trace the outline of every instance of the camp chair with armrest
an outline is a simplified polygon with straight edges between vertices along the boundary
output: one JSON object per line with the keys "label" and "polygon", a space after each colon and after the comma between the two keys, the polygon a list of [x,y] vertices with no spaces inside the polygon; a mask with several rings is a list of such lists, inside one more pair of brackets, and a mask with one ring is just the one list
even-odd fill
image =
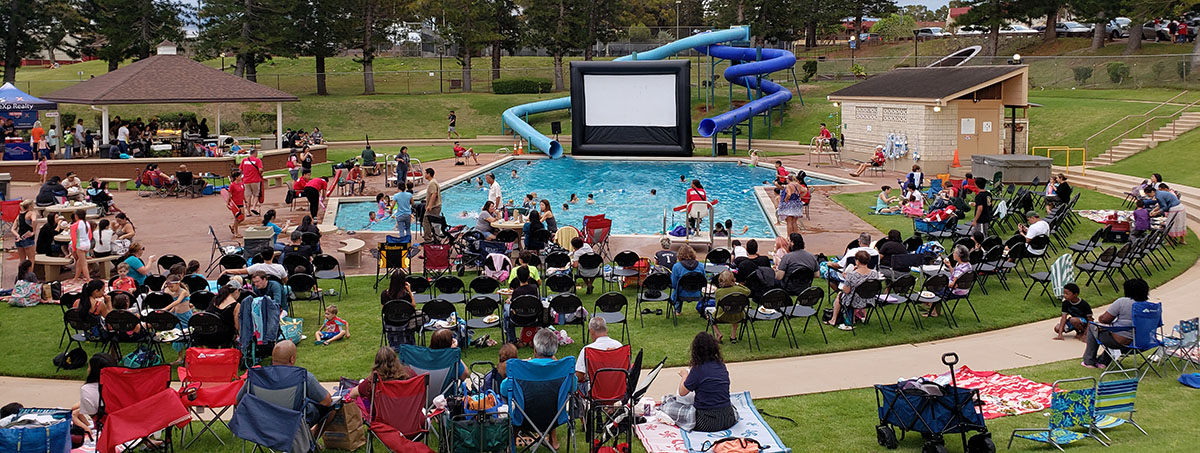
{"label": "camp chair with armrest", "polygon": [[[237,396],[245,382],[238,374],[242,354],[238,349],[212,349],[193,347],[185,351],[185,364],[177,369],[181,385],[179,392],[181,402],[202,425],[201,431],[183,447],[188,448],[207,431],[223,445],[226,444],[213,429],[214,424],[219,423],[229,428],[222,418],[226,411],[237,404]],[[212,417],[205,420],[205,409]]]}
{"label": "camp chair with armrest", "polygon": [[391,243],[381,242],[371,253],[377,259],[375,283],[372,288],[377,289],[380,282],[393,273],[401,271],[408,272],[412,250],[410,244],[406,243]]}
{"label": "camp chair with armrest", "polygon": [[1195,317],[1189,320],[1180,320],[1170,336],[1165,336],[1160,339],[1164,345],[1163,355],[1172,365],[1178,371],[1186,375],[1188,366],[1194,366],[1194,361],[1200,348],[1200,317]]}
{"label": "camp chair with armrest", "polygon": [[[1010,448],[1014,439],[1019,438],[1052,445],[1062,451],[1062,446],[1090,437],[1107,446],[1104,441],[1089,432],[1085,433],[1070,430],[1069,428],[1086,427],[1092,424],[1095,403],[1096,379],[1092,377],[1058,380],[1053,383],[1051,393],[1051,403],[1048,428],[1019,428],[1013,430],[1008,446]],[[1086,384],[1086,387],[1069,390],[1062,389],[1062,385],[1069,384],[1073,387],[1079,387],[1080,383]]]}
{"label": "camp chair with armrest", "polygon": [[429,374],[424,374],[405,380],[380,380],[377,374],[373,374],[371,401],[367,417],[367,452],[374,452],[374,443],[372,437],[378,438],[383,445],[391,451],[410,451],[405,448],[411,448],[411,443],[419,441],[430,429],[429,420],[423,413],[426,392],[429,385]]}
{"label": "camp chair with armrest", "polygon": [[1112,441],[1104,431],[1127,423],[1132,425],[1144,434],[1149,435],[1133,418],[1139,381],[1139,377],[1135,370],[1111,370],[1103,373],[1099,376],[1096,389],[1095,404],[1092,416],[1094,423],[1088,425],[1089,429],[1097,432],[1107,440]]}
{"label": "camp chair with armrest", "polygon": [[[400,360],[417,374],[428,374],[428,380],[423,405],[428,416],[432,419],[441,414],[441,410],[435,409],[433,402],[438,395],[449,397],[458,395],[460,388],[460,376],[465,370],[461,360],[461,348],[432,349],[421,346],[402,344],[396,348]],[[440,439],[444,439],[440,430],[432,429],[433,434]]]}
{"label": "camp chair with armrest", "polygon": [[423,268],[426,276],[435,280],[441,276],[447,274],[452,270],[453,266],[450,255],[453,248],[451,244],[425,243],[422,246]]}
{"label": "camp chair with armrest", "polygon": [[631,341],[631,337],[627,340],[629,333],[627,312],[628,306],[627,298],[620,292],[613,291],[601,295],[595,302],[595,311],[591,316],[601,318],[605,320],[607,325],[621,324],[623,327],[621,338],[622,342]]}
{"label": "camp chair with armrest", "polygon": [[229,426],[234,436],[244,441],[253,443],[256,451],[263,447],[278,451],[304,452],[309,451],[315,446],[313,436],[306,418],[310,405],[316,404],[306,399],[308,382],[306,369],[294,366],[274,365],[266,367],[255,367],[248,370],[242,391],[239,395]]}
{"label": "camp chair with armrest", "polygon": [[612,220],[608,219],[597,219],[588,223],[585,232],[585,242],[591,245],[594,250],[602,256],[610,256],[608,248],[612,224]]}
{"label": "camp chair with armrest", "polygon": [[626,436],[626,443],[632,446],[632,417],[623,417],[631,407],[629,380],[631,348],[628,344],[615,349],[601,350],[587,347],[582,350],[585,358],[587,381],[586,390],[582,389],[583,401],[587,404],[584,419],[587,444],[597,448],[610,440],[616,443],[621,436],[599,436],[608,426],[619,425],[617,432],[624,432]]}
{"label": "camp chair with armrest", "polygon": [[[509,417],[511,432],[510,452],[522,453],[530,451],[540,451],[543,447],[552,451],[558,451],[550,446],[549,433],[560,425],[566,425],[566,439],[559,442],[568,452],[576,449],[574,419],[571,415],[573,403],[572,395],[576,390],[575,357],[569,356],[558,360],[542,359],[525,360],[511,359],[506,362],[507,379],[501,384],[501,393],[509,403]],[[517,446],[518,430],[530,433],[533,437],[531,445]]]}
{"label": "camp chair with armrest", "polygon": [[1101,346],[1112,360],[1109,366],[1116,365],[1116,369],[1122,370],[1129,369],[1123,362],[1128,357],[1136,356],[1141,358],[1142,363],[1135,368],[1139,373],[1139,379],[1143,377],[1150,371],[1161,377],[1155,363],[1158,360],[1146,355],[1164,346],[1160,339],[1163,337],[1162,326],[1162,308],[1160,303],[1144,301],[1139,301],[1132,304],[1133,321],[1132,325],[1119,327],[1093,323],[1099,329],[1107,330],[1111,332],[1130,331],[1134,340],[1127,346],[1123,348],[1111,348],[1101,343]]}
{"label": "camp chair with armrest", "polygon": [[[172,426],[182,428],[190,419],[189,413],[180,401],[178,394],[170,388],[171,370],[168,364],[139,369],[133,369],[121,367],[109,367],[100,371],[101,416],[97,418],[97,427],[100,433],[96,446],[97,451],[114,453],[119,446],[131,447],[138,444],[173,452]],[[149,439],[150,434],[165,430],[164,442],[156,446]]]}

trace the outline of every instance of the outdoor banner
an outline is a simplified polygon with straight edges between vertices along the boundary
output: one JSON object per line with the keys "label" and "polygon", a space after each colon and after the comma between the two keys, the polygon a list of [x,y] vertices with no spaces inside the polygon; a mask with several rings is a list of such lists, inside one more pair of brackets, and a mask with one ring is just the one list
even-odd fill
{"label": "outdoor banner", "polygon": [[23,161],[34,160],[31,143],[27,142],[18,142],[16,143],[6,143],[4,148],[3,159],[5,161]]}
{"label": "outdoor banner", "polygon": [[14,109],[13,107],[23,106],[27,108],[31,106],[28,104],[0,103],[0,120],[12,118],[17,129],[31,129],[34,123],[38,118],[37,111],[30,109]]}

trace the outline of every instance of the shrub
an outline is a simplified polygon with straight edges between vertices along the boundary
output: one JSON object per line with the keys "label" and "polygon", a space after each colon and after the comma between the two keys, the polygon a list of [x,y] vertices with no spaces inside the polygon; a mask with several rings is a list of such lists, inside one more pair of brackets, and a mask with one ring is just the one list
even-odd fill
{"label": "shrub", "polygon": [[803,63],[802,68],[803,71],[802,82],[805,83],[809,82],[815,75],[817,71],[818,64],[816,60],[808,60]]}
{"label": "shrub", "polygon": [[851,70],[856,77],[864,77],[867,75],[865,69],[862,65],[858,64],[854,64],[851,68]]}
{"label": "shrub", "polygon": [[1177,73],[1181,80],[1186,80],[1192,72],[1191,62],[1188,60],[1182,60],[1177,63]]}
{"label": "shrub", "polygon": [[1091,66],[1081,66],[1072,68],[1074,75],[1074,79],[1077,83],[1081,85],[1085,83],[1089,79],[1092,77],[1094,70]]}
{"label": "shrub", "polygon": [[222,122],[220,126],[222,134],[229,134],[233,133],[237,131],[241,128],[241,123],[233,121],[226,122]]}
{"label": "shrub", "polygon": [[547,93],[552,91],[553,84],[550,80],[537,78],[514,78],[498,80],[492,83],[492,89],[495,94],[534,94]]}
{"label": "shrub", "polygon": [[1151,69],[1151,73],[1154,80],[1159,80],[1165,71],[1166,69],[1166,61],[1159,61],[1152,65]]}
{"label": "shrub", "polygon": [[60,112],[61,122],[65,130],[73,130],[74,125],[77,119],[77,115],[72,112]]}
{"label": "shrub", "polygon": [[1106,69],[1110,79],[1114,83],[1119,84],[1130,77],[1131,70],[1129,66],[1123,62],[1115,61],[1107,64]]}
{"label": "shrub", "polygon": [[260,131],[264,132],[269,131],[273,131],[276,118],[274,113],[247,111],[241,113],[242,123],[246,126],[248,131]]}

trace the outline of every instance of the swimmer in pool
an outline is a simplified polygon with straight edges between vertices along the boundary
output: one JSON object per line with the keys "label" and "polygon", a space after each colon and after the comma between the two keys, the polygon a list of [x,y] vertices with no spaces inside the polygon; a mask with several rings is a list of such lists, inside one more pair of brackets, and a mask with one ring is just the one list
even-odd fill
{"label": "swimmer in pool", "polygon": [[685,175],[680,175],[680,182],[685,183],[686,183],[686,180]]}
{"label": "swimmer in pool", "polygon": [[530,160],[528,161],[527,162],[526,166],[532,166],[534,161]]}
{"label": "swimmer in pool", "polygon": [[580,201],[575,193],[572,193],[569,200],[570,203],[577,203]]}
{"label": "swimmer in pool", "polygon": [[519,178],[517,170],[513,169],[511,173],[511,178],[514,179],[519,179]]}
{"label": "swimmer in pool", "polygon": [[650,193],[652,196],[656,196],[657,192],[656,193],[656,189],[652,189],[651,188]]}
{"label": "swimmer in pool", "polygon": [[586,203],[590,205],[591,204],[595,204],[594,195],[589,193],[587,197],[587,199]]}
{"label": "swimmer in pool", "polygon": [[484,182],[482,178],[478,178],[476,179],[477,187],[482,187],[484,186]]}
{"label": "swimmer in pool", "polygon": [[562,210],[565,211],[569,210],[569,204],[565,203],[562,206]]}
{"label": "swimmer in pool", "polygon": [[377,217],[375,212],[369,212],[368,215],[369,219],[368,223],[361,229],[368,229],[372,226],[377,223]]}

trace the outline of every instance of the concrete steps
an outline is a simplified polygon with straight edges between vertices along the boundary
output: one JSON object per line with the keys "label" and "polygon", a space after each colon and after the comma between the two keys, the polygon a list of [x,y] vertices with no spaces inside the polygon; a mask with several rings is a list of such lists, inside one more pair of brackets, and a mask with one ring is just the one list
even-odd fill
{"label": "concrete steps", "polygon": [[1144,150],[1152,148],[1163,142],[1173,140],[1185,133],[1200,126],[1200,112],[1185,112],[1173,121],[1151,132],[1138,137],[1126,138],[1105,152],[1093,157],[1094,161],[1106,163],[1115,162],[1133,155]]}
{"label": "concrete steps", "polygon": [[[1086,176],[1080,175],[1077,167],[1068,177],[1068,181],[1072,186],[1094,190],[1123,199],[1133,188],[1141,184],[1144,178],[1106,172],[1093,169],[1088,170]],[[1181,194],[1180,200],[1186,208],[1190,226],[1194,228],[1200,227],[1200,188],[1172,184],[1168,181],[1169,186]],[[1066,168],[1057,166],[1053,168],[1056,173],[1065,172]]]}

